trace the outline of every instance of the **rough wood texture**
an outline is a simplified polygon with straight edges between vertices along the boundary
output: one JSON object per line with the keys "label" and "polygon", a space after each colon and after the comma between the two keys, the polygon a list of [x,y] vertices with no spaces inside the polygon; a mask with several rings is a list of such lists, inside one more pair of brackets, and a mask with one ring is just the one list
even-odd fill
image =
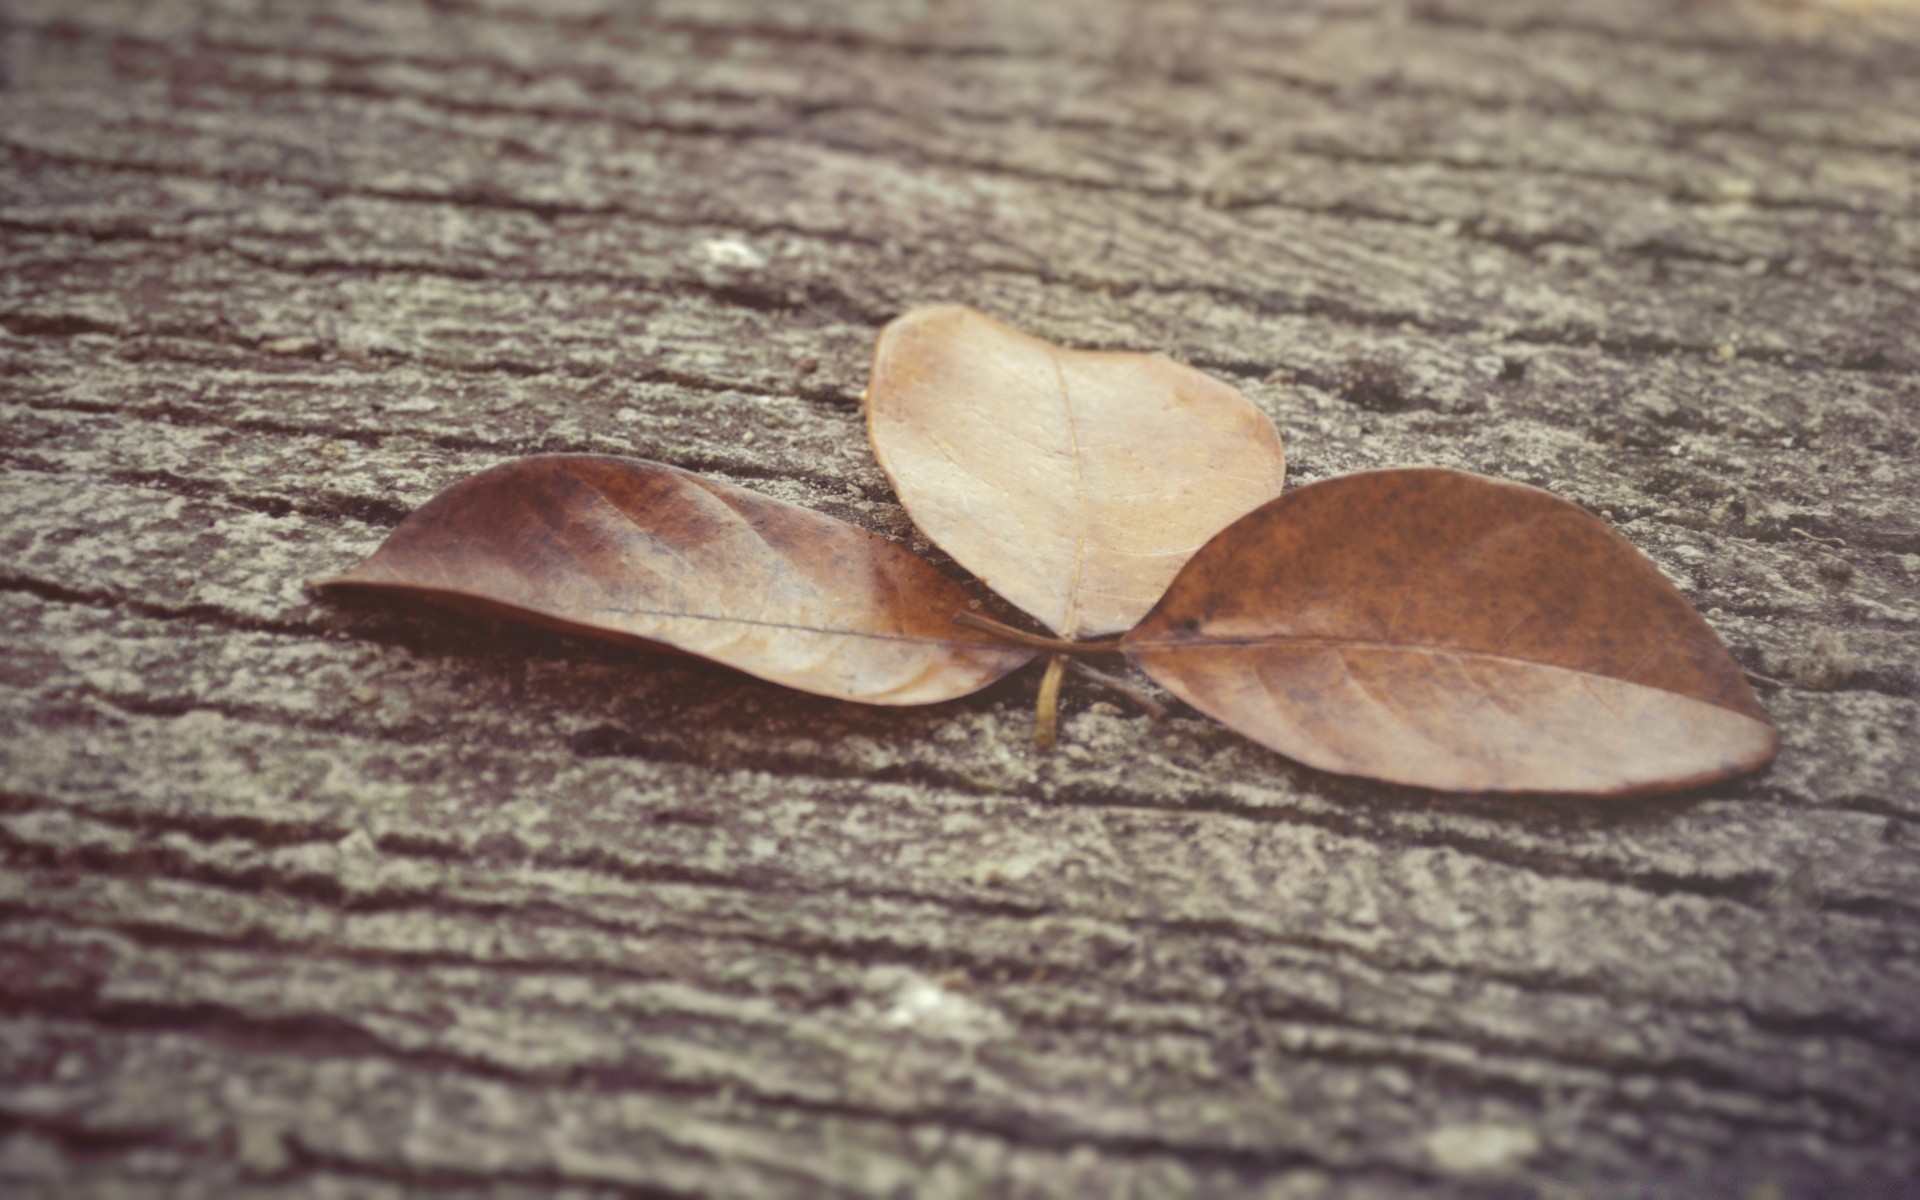
{"label": "rough wood texture", "polygon": [[[1913,500],[1920,435],[1920,32],[1909,6],[1721,0],[1311,0],[1298,4],[989,0],[247,2],[10,0],[0,30],[0,624],[0,1182],[10,1195],[1593,1195],[1920,1195],[1920,522]],[[910,303],[966,302],[1068,345],[1169,350],[1245,389],[1280,425],[1296,482],[1372,465],[1435,462],[1541,484],[1604,515],[1668,571],[1769,689],[1785,751],[1766,775],[1704,794],[1637,804],[1477,800],[1363,785],[1297,768],[1190,712],[1159,725],[1073,689],[1058,752],[1029,745],[1030,672],[933,710],[875,711],[544,634],[312,601],[300,580],[345,569],[440,486],[532,450],[639,452],[916,540],[864,444],[858,401],[874,331]]]}

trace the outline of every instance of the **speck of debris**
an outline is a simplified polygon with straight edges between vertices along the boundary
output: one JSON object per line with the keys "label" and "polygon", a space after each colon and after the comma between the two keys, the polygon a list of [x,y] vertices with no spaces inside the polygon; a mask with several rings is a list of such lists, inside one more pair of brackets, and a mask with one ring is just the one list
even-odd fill
{"label": "speck of debris", "polygon": [[1346,399],[1359,407],[1377,412],[1397,412],[1412,407],[1416,401],[1408,394],[1406,382],[1401,372],[1391,364],[1355,358],[1347,361],[1342,370],[1342,389]]}
{"label": "speck of debris", "polygon": [[902,968],[882,967],[869,972],[875,984],[892,990],[892,1003],[877,1015],[876,1024],[882,1028],[906,1030],[925,1037],[972,1044],[1003,1035],[1007,1027],[1006,1020],[996,1009],[944,984],[942,979],[931,979]]}
{"label": "speck of debris", "polygon": [[1457,1174],[1478,1174],[1506,1170],[1536,1155],[1540,1148],[1540,1137],[1534,1130],[1524,1126],[1487,1123],[1442,1126],[1429,1132],[1422,1141],[1437,1166],[1447,1172]]}
{"label": "speck of debris", "polygon": [[1855,567],[1847,560],[1831,554],[1821,554],[1816,563],[1816,570],[1822,578],[1837,586],[1847,584],[1855,574]]}
{"label": "speck of debris", "polygon": [[1749,200],[1756,194],[1756,186],[1752,180],[1741,177],[1723,177],[1714,182],[1711,188],[1718,199],[1729,202],[1741,202]]}
{"label": "speck of debris", "polygon": [[280,1129],[257,1119],[245,1119],[240,1122],[236,1134],[235,1156],[246,1175],[255,1178],[271,1178],[279,1175],[292,1165],[293,1159]]}
{"label": "speck of debris", "polygon": [[1829,690],[1845,684],[1855,672],[1857,660],[1839,633],[1829,630],[1815,631],[1792,664],[1789,675],[1793,682],[1802,687],[1818,690]]}
{"label": "speck of debris", "polygon": [[762,253],[747,243],[735,238],[714,238],[701,243],[700,250],[708,261],[718,266],[756,270],[768,266],[768,261]]}

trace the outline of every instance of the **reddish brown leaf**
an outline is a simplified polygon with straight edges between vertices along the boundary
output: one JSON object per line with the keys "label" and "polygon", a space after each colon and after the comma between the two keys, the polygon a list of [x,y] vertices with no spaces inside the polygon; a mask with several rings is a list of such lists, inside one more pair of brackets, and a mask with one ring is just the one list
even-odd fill
{"label": "reddish brown leaf", "polygon": [[342,577],[317,585],[325,589],[401,594],[603,638],[671,647],[798,689],[835,698],[890,705],[933,703],[974,692],[1027,662],[1033,651],[1000,645],[951,623],[969,599],[964,590],[923,561],[885,539],[818,513],[656,463],[610,456],[558,455],[518,459],[453,485],[409,517],[374,555]]}
{"label": "reddish brown leaf", "polygon": [[1687,601],[1626,541],[1577,506],[1533,488],[1444,469],[1375,471],[1336,478],[1289,493],[1238,520],[1194,556],[1150,615],[1122,640],[1130,656],[1154,679],[1202,711],[1283,754],[1322,769],[1447,790],[1629,794],[1686,788],[1754,769],[1773,757],[1778,737],[1731,657]]}
{"label": "reddish brown leaf", "polygon": [[925,534],[1007,599],[1068,639],[1126,631],[1149,610],[1185,561],[1227,523],[1279,492],[1284,468],[1281,442],[1270,421],[1234,389],[1155,353],[1068,351],[961,306],[913,310],[889,324],[879,336],[867,399],[870,440],[903,505]]}

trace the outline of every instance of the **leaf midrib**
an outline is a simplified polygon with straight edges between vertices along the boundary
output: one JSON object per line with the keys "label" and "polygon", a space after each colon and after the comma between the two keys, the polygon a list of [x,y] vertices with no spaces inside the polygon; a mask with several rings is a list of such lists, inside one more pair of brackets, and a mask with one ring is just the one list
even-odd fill
{"label": "leaf midrib", "polygon": [[[1757,719],[1739,709],[1699,696],[1592,669],[1484,651],[1357,638],[1313,637],[1295,637],[1283,635],[1261,635],[1248,637],[1233,637],[1137,639],[1123,638],[1122,645],[1127,651],[1231,648],[1242,646],[1283,645],[1306,647],[1323,647],[1339,651],[1351,649],[1394,651],[1508,663],[1530,668],[1554,670],[1646,689],[1709,704],[1751,719]],[[1651,656],[1650,652],[1639,661],[1644,662]]]}
{"label": "leaf midrib", "polygon": [[[907,634],[896,634],[715,614],[630,607],[553,607],[505,601],[494,595],[459,588],[378,581],[342,579],[324,582],[323,587],[385,591],[405,591],[470,599],[505,608],[515,608],[585,624],[595,616],[635,616],[702,621],[822,635],[937,646],[1025,652],[1027,647],[981,639],[946,639]],[[628,633],[632,632],[608,627],[610,632]]]}

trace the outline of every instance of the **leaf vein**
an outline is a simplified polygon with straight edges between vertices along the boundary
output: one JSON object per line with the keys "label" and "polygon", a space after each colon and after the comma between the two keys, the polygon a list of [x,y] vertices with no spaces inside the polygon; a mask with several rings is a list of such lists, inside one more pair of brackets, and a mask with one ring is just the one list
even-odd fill
{"label": "leaf vein", "polygon": [[1062,357],[1058,349],[1049,346],[1049,354],[1058,383],[1060,400],[1065,413],[1070,455],[1074,471],[1073,506],[1076,521],[1074,554],[1067,591],[1067,606],[1060,631],[1064,636],[1073,637],[1078,629],[1077,620],[1087,544],[1087,520],[1082,453],[1072,401],[1065,376]]}

